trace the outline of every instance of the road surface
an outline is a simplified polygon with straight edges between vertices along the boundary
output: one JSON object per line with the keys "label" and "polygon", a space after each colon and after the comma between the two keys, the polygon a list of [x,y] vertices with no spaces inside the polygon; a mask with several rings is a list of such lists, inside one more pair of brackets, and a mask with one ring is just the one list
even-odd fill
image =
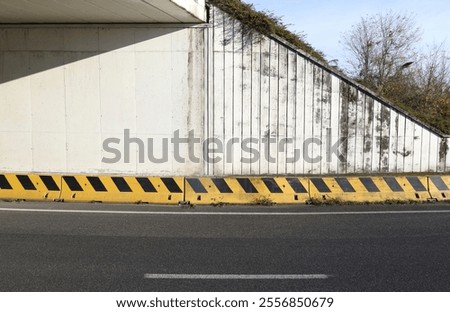
{"label": "road surface", "polygon": [[159,206],[47,203],[13,203],[1,202],[0,210],[0,291],[149,291],[269,291],[450,291],[450,204],[394,205],[379,206],[369,205],[320,206],[220,207],[186,208]]}

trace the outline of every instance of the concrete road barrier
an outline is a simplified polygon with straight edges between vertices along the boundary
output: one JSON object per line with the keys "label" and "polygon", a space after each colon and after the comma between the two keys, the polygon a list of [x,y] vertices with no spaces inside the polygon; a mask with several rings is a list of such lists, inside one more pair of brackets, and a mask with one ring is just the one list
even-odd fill
{"label": "concrete road barrier", "polygon": [[360,202],[413,201],[422,202],[430,200],[444,201],[450,199],[450,175],[419,176],[415,175],[397,176],[379,176],[297,177],[245,177],[153,177],[66,175],[44,174],[19,174],[5,173],[0,175],[0,199],[11,200],[86,202],[135,203],[173,204],[183,203],[212,205],[219,204],[301,204],[309,202]]}

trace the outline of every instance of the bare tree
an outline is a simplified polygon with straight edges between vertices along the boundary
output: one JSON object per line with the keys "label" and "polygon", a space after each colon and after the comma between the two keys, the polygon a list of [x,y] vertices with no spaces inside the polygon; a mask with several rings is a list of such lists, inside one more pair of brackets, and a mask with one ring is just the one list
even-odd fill
{"label": "bare tree", "polygon": [[418,95],[415,101],[408,105],[414,108],[424,110],[434,119],[431,123],[438,122],[436,126],[448,133],[450,129],[450,56],[448,52],[443,49],[443,44],[433,46],[429,51],[421,57],[421,61],[417,64],[414,76],[414,87]]}
{"label": "bare tree", "polygon": [[349,71],[351,76],[382,94],[387,82],[416,61],[416,51],[415,46],[421,37],[421,31],[415,24],[414,20],[409,16],[396,13],[391,11],[384,14],[379,14],[362,18],[360,22],[352,26],[351,30],[344,34],[342,43],[348,54]]}
{"label": "bare tree", "polygon": [[342,44],[347,51],[348,74],[358,81],[387,98],[412,114],[445,132],[450,134],[450,55],[444,48],[443,44],[434,46],[423,52],[418,52],[417,48],[421,35],[421,31],[410,16],[391,12],[364,17],[343,36]]}
{"label": "bare tree", "polygon": [[427,98],[431,98],[437,95],[440,95],[444,93],[450,93],[450,56],[447,51],[444,51],[443,44],[432,46],[428,53],[422,56],[420,61],[417,65],[417,72],[415,76],[416,84]]}

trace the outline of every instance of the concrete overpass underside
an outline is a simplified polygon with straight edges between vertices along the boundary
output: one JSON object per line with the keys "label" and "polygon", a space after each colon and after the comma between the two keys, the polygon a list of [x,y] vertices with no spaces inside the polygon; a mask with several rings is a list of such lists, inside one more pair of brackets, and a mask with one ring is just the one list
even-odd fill
{"label": "concrete overpass underside", "polygon": [[205,0],[84,0],[80,1],[66,0],[42,0],[38,1],[20,0],[0,0],[0,23],[6,24],[53,23],[164,23],[200,23],[206,21],[205,4]]}

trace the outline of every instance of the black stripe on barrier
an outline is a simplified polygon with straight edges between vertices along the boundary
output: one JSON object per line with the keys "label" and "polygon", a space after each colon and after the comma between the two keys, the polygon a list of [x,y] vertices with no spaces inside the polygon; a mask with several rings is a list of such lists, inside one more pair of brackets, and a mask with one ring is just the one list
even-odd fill
{"label": "black stripe on barrier", "polygon": [[254,186],[250,180],[251,179],[245,178],[237,178],[238,183],[239,183],[246,193],[254,194],[259,193],[257,189]]}
{"label": "black stripe on barrier", "polygon": [[294,192],[299,193],[309,193],[299,180],[298,178],[287,178],[287,180],[290,185],[294,191]]}
{"label": "black stripe on barrier", "polygon": [[365,177],[367,178],[360,178],[360,180],[367,190],[368,192],[373,193],[379,193],[380,191],[379,189],[375,184],[371,178]]}
{"label": "black stripe on barrier", "polygon": [[279,186],[276,182],[275,179],[271,178],[263,178],[262,180],[268,189],[271,193],[275,193],[280,194],[278,193],[283,193],[282,189]]}
{"label": "black stripe on barrier", "polygon": [[132,191],[130,187],[126,181],[123,177],[112,177],[112,179],[114,183],[120,192],[129,193],[133,192]]}
{"label": "black stripe on barrier", "polygon": [[335,178],[335,179],[338,184],[342,189],[344,192],[348,193],[352,193],[356,192],[352,185],[350,183],[347,178],[340,177],[342,178]]}
{"label": "black stripe on barrier", "polygon": [[78,182],[74,176],[63,176],[63,178],[66,183],[69,187],[71,191],[83,191],[83,189],[81,185]]}
{"label": "black stripe on barrier", "polygon": [[230,194],[234,192],[230,189],[230,188],[228,184],[226,183],[225,179],[221,178],[213,178],[212,180],[215,185],[220,192],[221,193]]}
{"label": "black stripe on barrier", "polygon": [[19,181],[25,190],[36,190],[36,188],[29,177],[30,176],[22,175],[17,175],[17,177]]}
{"label": "black stripe on barrier", "polygon": [[156,193],[157,191],[156,189],[149,179],[147,178],[138,177],[136,179],[144,191],[144,192],[149,193]]}
{"label": "black stripe on barrier", "polygon": [[324,193],[331,193],[331,191],[326,184],[323,179],[319,178],[311,178],[310,180],[318,190],[319,192]]}
{"label": "black stripe on barrier", "polygon": [[190,184],[193,189],[195,193],[204,194],[208,193],[207,192],[207,191],[203,185],[200,181],[199,179],[191,178],[186,180],[188,181],[189,185]]}
{"label": "black stripe on barrier", "polygon": [[46,187],[49,191],[60,191],[60,189],[54,180],[52,176],[40,176],[41,180],[42,180]]}
{"label": "black stripe on barrier", "polygon": [[449,189],[448,187],[441,177],[437,176],[431,176],[430,179],[433,183],[438,189],[440,191],[448,191]]}
{"label": "black stripe on barrier", "polygon": [[99,177],[87,177],[88,180],[96,192],[107,192],[107,190],[103,183],[101,181]]}
{"label": "black stripe on barrier", "polygon": [[412,186],[415,190],[417,192],[425,192],[427,191],[426,187],[422,184],[418,177],[407,177],[407,179]]}
{"label": "black stripe on barrier", "polygon": [[10,190],[14,189],[12,187],[5,176],[4,175],[0,175],[0,189],[6,189]]}
{"label": "black stripe on barrier", "polygon": [[403,188],[401,186],[398,182],[396,178],[394,177],[384,177],[384,179],[387,184],[391,190],[391,191],[396,192],[404,192]]}
{"label": "black stripe on barrier", "polygon": [[180,188],[176,182],[173,178],[161,178],[161,179],[169,191],[169,192],[174,193],[183,193],[183,192]]}

